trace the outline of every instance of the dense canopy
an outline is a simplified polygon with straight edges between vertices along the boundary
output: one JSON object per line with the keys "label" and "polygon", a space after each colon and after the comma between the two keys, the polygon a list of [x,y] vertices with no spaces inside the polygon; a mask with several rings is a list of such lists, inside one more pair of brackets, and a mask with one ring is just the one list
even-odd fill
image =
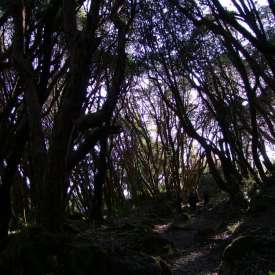
{"label": "dense canopy", "polygon": [[228,6],[216,0],[164,0],[158,1],[142,0],[63,0],[15,0],[0,1],[0,236],[6,236],[11,228],[12,220],[19,224],[40,224],[53,233],[61,230],[64,220],[68,215],[77,213],[85,216],[88,220],[100,222],[106,214],[113,215],[127,200],[134,204],[143,198],[154,198],[164,191],[176,195],[178,211],[185,195],[199,184],[201,178],[208,174],[212,176],[220,189],[239,207],[246,207],[255,188],[261,188],[275,172],[274,160],[275,118],[275,3],[271,0],[267,3],[258,3],[252,0],[232,0]]}

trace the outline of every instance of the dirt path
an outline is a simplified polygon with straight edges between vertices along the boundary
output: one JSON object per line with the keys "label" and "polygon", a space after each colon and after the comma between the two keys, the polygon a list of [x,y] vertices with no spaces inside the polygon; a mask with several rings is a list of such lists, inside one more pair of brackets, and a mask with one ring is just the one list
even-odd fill
{"label": "dirt path", "polygon": [[211,248],[207,245],[203,247],[202,246],[189,249],[185,252],[178,258],[174,259],[174,261],[172,267],[173,274],[191,274],[189,275],[198,274],[217,274],[216,272],[219,262],[219,260],[217,256],[213,254]]}
{"label": "dirt path", "polygon": [[156,226],[155,231],[157,232],[174,244],[177,252],[168,256],[166,260],[170,263],[173,273],[173,274],[204,275],[210,274],[213,275],[217,274],[223,251],[226,246],[230,241],[230,238],[233,232],[228,229],[237,219],[232,219],[232,216],[228,215],[224,216],[223,209],[217,211],[217,209],[213,210],[203,209],[191,214],[191,218],[187,221],[178,221],[163,225]]}
{"label": "dirt path", "polygon": [[[202,243],[198,243],[194,242],[188,247],[184,249],[179,249],[179,255],[171,258],[170,261],[172,268],[173,274],[188,274],[192,275],[199,274],[210,274],[212,275],[217,274],[217,270],[220,262],[223,249],[226,242],[221,242],[213,239],[206,242],[206,241]],[[181,238],[180,236],[176,236],[179,233],[175,233],[176,239],[177,238]],[[187,243],[191,243],[186,236]],[[183,239],[181,239],[181,247],[183,244]],[[195,235],[197,233],[193,232],[191,233]],[[176,246],[178,244],[175,242]]]}

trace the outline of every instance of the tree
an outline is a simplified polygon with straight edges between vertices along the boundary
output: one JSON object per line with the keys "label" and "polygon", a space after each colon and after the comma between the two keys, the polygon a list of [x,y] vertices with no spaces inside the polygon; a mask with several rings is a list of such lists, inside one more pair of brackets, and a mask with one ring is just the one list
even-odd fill
{"label": "tree", "polygon": [[[3,174],[9,173],[8,178],[9,182],[5,184],[5,177],[2,176],[1,195],[8,200],[11,181],[9,169],[16,170],[20,161],[21,155],[9,160],[11,155],[23,151],[27,146],[30,151],[31,179],[31,187],[34,191],[33,201],[36,212],[36,220],[49,230],[59,231],[63,223],[67,192],[69,185],[72,168],[99,142],[103,135],[108,135],[115,130],[110,123],[124,82],[127,59],[126,53],[127,35],[134,18],[136,5],[135,1],[116,1],[112,3],[93,0],[89,6],[83,1],[61,1],[41,2],[17,1],[7,4],[1,23],[2,28],[8,28],[12,31],[5,36],[8,46],[2,52],[8,64],[6,71],[15,81],[8,86],[9,79],[5,76],[3,88],[9,87],[8,96],[12,98],[11,106],[6,101],[3,123],[1,120],[1,127],[9,127],[4,124],[14,124],[14,129],[23,123],[23,129],[27,128],[28,132],[26,138],[22,132],[17,138],[22,142],[20,147],[10,153],[4,152],[1,159],[1,163],[8,163],[3,168]],[[99,56],[108,48],[114,60],[107,75],[101,66],[102,62],[97,61]],[[100,91],[96,83],[106,88],[107,96],[103,103],[98,110],[94,111],[91,102]],[[51,116],[50,128],[45,129],[45,119]],[[16,119],[11,122],[7,119],[16,109]],[[9,139],[8,131],[4,131],[2,139]],[[19,135],[19,131],[14,131],[11,136]],[[7,209],[8,202],[4,202],[3,209]],[[4,228],[5,232],[7,228],[8,217]],[[75,144],[76,139],[81,141]]]}
{"label": "tree", "polygon": [[275,139],[274,124],[275,56],[273,22],[274,16],[274,6],[271,2],[265,7],[256,6],[253,1],[231,1],[235,9],[229,10],[217,0],[201,1],[141,1],[133,0],[95,1],[1,1],[0,36],[0,206],[0,229],[2,236],[6,235],[11,214],[11,190],[19,190],[11,186],[22,181],[30,203],[26,208],[28,219],[42,225],[51,231],[61,230],[66,209],[77,209],[91,219],[102,220],[102,206],[106,203],[110,211],[112,207],[125,199],[124,192],[128,191],[131,198],[137,201],[142,196],[157,197],[162,190],[177,194],[180,209],[180,190],[189,190],[198,180],[200,174],[207,170],[211,172],[221,189],[227,192],[233,201],[245,205],[242,184],[249,176],[258,184],[265,182],[268,176],[274,174],[274,165],[267,151]]}

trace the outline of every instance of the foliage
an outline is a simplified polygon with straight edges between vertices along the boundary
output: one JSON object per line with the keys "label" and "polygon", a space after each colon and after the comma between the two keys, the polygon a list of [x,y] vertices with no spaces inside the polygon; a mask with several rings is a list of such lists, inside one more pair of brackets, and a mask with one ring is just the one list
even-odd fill
{"label": "foliage", "polygon": [[[249,192],[260,187],[275,170],[270,154],[274,141],[274,77],[275,73],[274,22],[274,9],[273,5],[261,6],[251,1],[238,3],[233,0],[234,12],[217,1],[137,1],[106,1],[93,0],[89,6],[86,1],[1,1],[0,36],[0,198],[0,232],[4,237],[18,220],[28,224],[39,223],[52,232],[60,231],[68,213],[80,212],[87,220],[101,222],[105,213],[120,215],[142,200],[160,197],[162,190],[175,197],[177,211],[181,211],[181,201],[191,190],[200,186],[200,180],[210,173],[219,190],[225,192],[236,205],[246,209]],[[132,201],[128,209],[127,200]]]}

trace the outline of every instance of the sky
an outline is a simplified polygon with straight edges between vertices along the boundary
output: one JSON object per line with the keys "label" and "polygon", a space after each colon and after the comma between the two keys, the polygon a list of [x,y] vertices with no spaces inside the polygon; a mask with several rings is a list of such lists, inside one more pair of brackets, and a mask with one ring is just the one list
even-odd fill
{"label": "sky", "polygon": [[[231,0],[219,0],[221,4],[230,8],[231,7],[232,9],[232,5],[233,5]],[[252,2],[260,4],[262,7],[262,5],[266,5],[268,4],[267,0],[259,0],[255,1],[255,0]]]}

